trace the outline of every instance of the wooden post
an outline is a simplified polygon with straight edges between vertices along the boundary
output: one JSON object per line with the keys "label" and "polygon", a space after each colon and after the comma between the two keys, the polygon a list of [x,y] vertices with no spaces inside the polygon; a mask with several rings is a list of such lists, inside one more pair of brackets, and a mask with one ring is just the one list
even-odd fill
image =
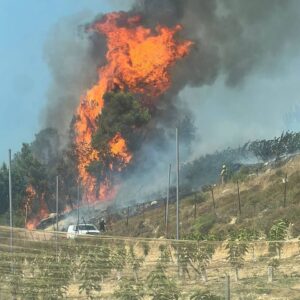
{"label": "wooden post", "polygon": [[286,173],[284,180],[283,178],[284,186],[284,201],[283,206],[285,209],[286,205],[287,190],[287,186],[288,178],[287,180],[287,175]]}
{"label": "wooden post", "polygon": [[28,215],[28,202],[26,202],[25,207],[25,223],[24,228],[26,228],[27,221]]}
{"label": "wooden post", "polygon": [[142,208],[143,222],[145,218],[145,203],[142,204]]}
{"label": "wooden post", "polygon": [[230,276],[228,275],[226,275],[225,280],[225,300],[229,300],[231,299],[230,284]]}
{"label": "wooden post", "polygon": [[194,220],[196,220],[197,214],[197,195],[195,192],[194,199]]}
{"label": "wooden post", "polygon": [[239,182],[237,179],[237,186],[238,200],[238,208],[239,216],[241,216],[241,206],[240,191]]}
{"label": "wooden post", "polygon": [[179,139],[178,128],[176,128],[176,176],[177,174],[176,179],[176,240],[179,240],[179,163],[180,165],[179,158]]}
{"label": "wooden post", "polygon": [[129,207],[127,207],[127,212],[126,223],[127,228],[129,224]]}
{"label": "wooden post", "polygon": [[268,283],[272,283],[273,281],[273,267],[272,266],[268,266]]}
{"label": "wooden post", "polygon": [[216,209],[215,201],[214,194],[214,189],[212,185],[211,190],[211,192],[213,204],[214,212]]}

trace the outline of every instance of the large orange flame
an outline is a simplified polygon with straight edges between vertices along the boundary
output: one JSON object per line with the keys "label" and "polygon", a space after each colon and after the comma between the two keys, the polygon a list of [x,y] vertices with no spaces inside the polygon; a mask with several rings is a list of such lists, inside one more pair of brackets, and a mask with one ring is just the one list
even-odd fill
{"label": "large orange flame", "polygon": [[42,219],[43,219],[49,216],[49,210],[44,198],[45,195],[43,193],[39,200],[39,208],[38,213],[33,216],[28,217],[32,212],[32,208],[33,202],[36,198],[37,197],[37,193],[33,186],[29,185],[26,189],[27,198],[25,203],[26,217],[26,222],[25,227],[30,230],[31,230],[35,229]]}
{"label": "large orange flame", "polygon": [[[86,167],[94,160],[99,159],[99,153],[91,147],[92,136],[96,126],[96,119],[101,112],[105,104],[103,98],[104,94],[117,88],[123,91],[128,90],[133,93],[142,94],[155,100],[170,87],[171,83],[169,71],[171,66],[179,59],[188,53],[191,45],[191,41],[176,41],[175,34],[182,29],[179,25],[173,28],[158,26],[153,30],[142,26],[140,16],[130,17],[125,13],[110,13],[105,16],[102,21],[94,23],[90,29],[104,34],[107,39],[107,46],[108,50],[106,54],[107,64],[99,69],[99,80],[81,99],[77,112],[78,117],[75,126],[76,137],[75,139],[78,153],[79,169],[81,180],[85,188],[85,201],[92,202],[99,200],[99,196],[104,199],[112,198],[116,192],[111,187],[108,179],[101,183],[100,190],[96,190],[96,180],[87,172]],[[109,143],[111,154],[121,159],[125,165],[131,161],[132,155],[128,150],[126,142],[119,132]]]}

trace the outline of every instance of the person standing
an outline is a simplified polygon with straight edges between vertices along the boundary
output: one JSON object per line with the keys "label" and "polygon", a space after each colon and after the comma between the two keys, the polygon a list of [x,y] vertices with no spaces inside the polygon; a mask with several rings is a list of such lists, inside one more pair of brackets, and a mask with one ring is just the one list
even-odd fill
{"label": "person standing", "polygon": [[106,223],[104,219],[105,218],[101,218],[100,223],[99,221],[99,226],[100,232],[105,232],[106,230]]}
{"label": "person standing", "polygon": [[224,164],[222,167],[221,174],[220,172],[221,178],[221,182],[223,186],[226,182],[228,172],[227,169],[226,165]]}

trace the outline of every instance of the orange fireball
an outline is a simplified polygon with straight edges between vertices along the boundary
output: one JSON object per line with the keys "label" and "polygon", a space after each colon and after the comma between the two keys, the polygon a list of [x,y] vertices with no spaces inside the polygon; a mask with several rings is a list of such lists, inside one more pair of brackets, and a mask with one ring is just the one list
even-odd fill
{"label": "orange fireball", "polygon": [[[141,25],[141,20],[139,16],[130,17],[125,13],[109,13],[102,20],[93,24],[90,29],[105,35],[107,42],[106,65],[98,69],[99,80],[81,99],[77,112],[77,120],[75,124],[76,136],[75,140],[78,154],[78,168],[81,180],[85,188],[85,199],[89,202],[96,202],[100,197],[103,199],[112,198],[116,191],[107,178],[101,184],[99,189],[96,184],[96,179],[89,174],[86,169],[91,162],[99,158],[99,152],[91,147],[92,137],[96,129],[96,120],[105,104],[103,98],[104,94],[117,88],[122,91],[128,90],[133,93],[140,94],[155,100],[171,86],[170,68],[178,60],[188,54],[192,43],[188,41],[178,41],[175,37],[176,33],[181,30],[181,26],[170,28],[163,26],[158,26],[154,29],[146,28]],[[120,159],[125,167],[132,160],[133,154],[129,153],[126,141],[118,132],[115,137],[108,143],[112,155]],[[122,171],[121,167],[116,171]],[[115,171],[112,165],[111,169]]]}

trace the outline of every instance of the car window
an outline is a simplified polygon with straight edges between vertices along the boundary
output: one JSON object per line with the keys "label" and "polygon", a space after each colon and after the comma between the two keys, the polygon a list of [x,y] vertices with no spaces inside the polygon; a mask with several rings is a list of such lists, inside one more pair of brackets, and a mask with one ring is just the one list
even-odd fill
{"label": "car window", "polygon": [[96,226],[90,225],[79,225],[79,230],[98,230],[94,227]]}

